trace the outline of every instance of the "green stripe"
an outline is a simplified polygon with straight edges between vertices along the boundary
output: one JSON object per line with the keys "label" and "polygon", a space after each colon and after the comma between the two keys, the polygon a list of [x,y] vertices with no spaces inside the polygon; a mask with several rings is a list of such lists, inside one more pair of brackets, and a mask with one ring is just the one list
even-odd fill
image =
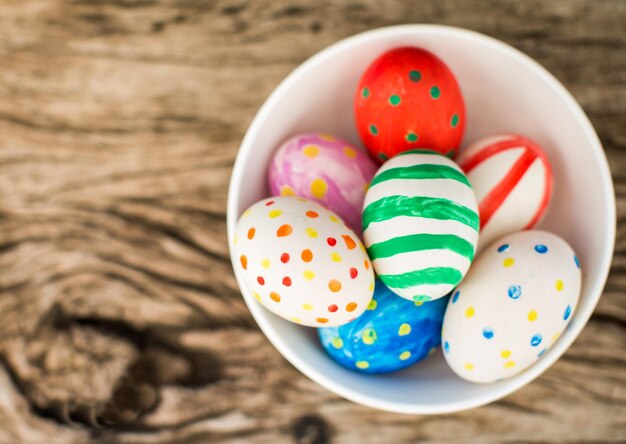
{"label": "green stripe", "polygon": [[431,164],[420,164],[406,167],[393,168],[383,171],[374,177],[370,185],[370,188],[377,184],[390,180],[415,179],[450,179],[455,180],[464,184],[471,188],[471,185],[464,174],[451,166]]}
{"label": "green stripe", "polygon": [[477,214],[470,209],[448,199],[417,196],[418,197],[399,196],[395,195],[382,198],[372,203],[366,207],[363,213],[363,230],[367,229],[372,222],[379,222],[391,219],[400,216],[421,217],[442,220],[455,220],[468,226],[478,231],[479,227],[479,218]]}
{"label": "green stripe", "polygon": [[437,155],[441,156],[441,153],[440,153],[436,151],[425,148],[416,148],[418,149],[414,149],[403,151],[397,154],[397,156],[409,154],[424,154]]}
{"label": "green stripe", "polygon": [[402,289],[420,285],[428,285],[445,284],[456,285],[461,281],[462,275],[460,271],[454,268],[446,267],[432,267],[396,275],[378,275],[384,284],[391,288],[400,288]]}
{"label": "green stripe", "polygon": [[383,242],[373,244],[367,250],[372,261],[376,259],[389,257],[403,253],[427,250],[438,250],[443,249],[451,251],[465,257],[472,262],[474,255],[474,248],[471,243],[464,239],[455,235],[441,234],[414,234],[398,237],[396,237]]}

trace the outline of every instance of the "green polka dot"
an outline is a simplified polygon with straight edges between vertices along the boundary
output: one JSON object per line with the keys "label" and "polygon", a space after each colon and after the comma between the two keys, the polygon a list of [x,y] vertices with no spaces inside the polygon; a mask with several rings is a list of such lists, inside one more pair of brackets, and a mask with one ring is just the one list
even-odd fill
{"label": "green polka dot", "polygon": [[366,87],[365,86],[362,90],[362,97],[365,98],[369,97],[370,93],[369,89]]}
{"label": "green polka dot", "polygon": [[341,338],[337,337],[336,337],[332,339],[332,344],[334,348],[339,349],[343,347],[343,341]]}
{"label": "green polka dot", "polygon": [[430,90],[430,94],[433,99],[437,99],[439,98],[441,94],[440,90],[437,86],[433,86]]}
{"label": "green polka dot", "polygon": [[363,331],[362,336],[362,341],[367,345],[371,345],[375,343],[377,339],[377,335],[376,331],[372,328],[368,328]]}
{"label": "green polka dot", "polygon": [[370,124],[369,127],[369,131],[371,135],[376,136],[379,134],[378,128],[374,124]]}
{"label": "green polka dot", "polygon": [[451,123],[451,127],[455,128],[457,126],[459,122],[459,117],[456,113],[452,115],[450,125]]}
{"label": "green polka dot", "polygon": [[405,137],[406,141],[411,143],[416,142],[417,142],[418,138],[418,135],[412,132],[408,132]]}
{"label": "green polka dot", "polygon": [[430,301],[431,299],[431,297],[426,295],[416,295],[418,296],[414,296],[413,299],[414,301],[423,302]]}
{"label": "green polka dot", "polygon": [[411,70],[409,73],[409,79],[413,82],[418,82],[421,78],[421,74],[419,71],[415,70]]}
{"label": "green polka dot", "polygon": [[389,97],[389,103],[393,106],[398,106],[401,102],[401,100],[399,96],[394,94]]}
{"label": "green polka dot", "polygon": [[383,153],[378,153],[378,156],[380,160],[385,161],[389,158]]}

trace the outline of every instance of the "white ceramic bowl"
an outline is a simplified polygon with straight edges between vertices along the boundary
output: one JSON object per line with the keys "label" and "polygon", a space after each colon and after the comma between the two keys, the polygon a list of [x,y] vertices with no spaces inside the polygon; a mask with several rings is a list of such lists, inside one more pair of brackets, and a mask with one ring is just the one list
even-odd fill
{"label": "white ceramic bowl", "polygon": [[571,244],[579,256],[583,272],[582,293],[578,308],[568,328],[548,352],[534,365],[515,377],[488,385],[471,384],[455,376],[447,366],[440,352],[412,368],[389,375],[361,375],[343,368],[331,360],[319,344],[315,330],[284,321],[260,306],[237,276],[245,301],[262,331],[289,362],[314,381],[341,396],[361,404],[388,411],[418,414],[432,414],[458,411],[482,405],[503,397],[524,386],[551,366],[567,349],[583,329],[600,298],[608,273],[613,253],[615,233],[615,197],[606,158],[595,131],[576,101],[554,77],[532,59],[506,44],[477,33],[450,27],[426,25],[408,25],[384,28],[360,34],[334,44],[309,59],[290,74],[267,99],[249,128],[238,153],[229,189],[227,219],[230,250],[237,219],[248,206],[269,195],[266,180],[267,165],[276,146],[290,136],[304,132],[324,132],[337,135],[361,147],[353,118],[353,99],[359,78],[370,62],[383,52],[395,47],[409,45],[425,48],[440,57],[456,75],[465,98],[467,122],[464,144],[493,133],[516,132],[536,140],[546,151],[554,170],[555,184],[552,204],[541,227],[559,234]]}

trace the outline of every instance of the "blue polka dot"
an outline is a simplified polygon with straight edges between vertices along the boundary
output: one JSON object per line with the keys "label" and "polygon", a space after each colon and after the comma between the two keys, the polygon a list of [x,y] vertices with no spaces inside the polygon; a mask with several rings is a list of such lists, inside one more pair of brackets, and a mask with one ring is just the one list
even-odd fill
{"label": "blue polka dot", "polygon": [[580,265],[578,257],[575,254],[574,257],[574,261],[577,268],[580,268]]}
{"label": "blue polka dot", "polygon": [[542,341],[542,335],[540,334],[536,334],[531,338],[530,344],[534,347],[538,346]]}
{"label": "blue polka dot", "polygon": [[492,328],[490,327],[484,327],[482,332],[483,336],[487,339],[492,339],[494,336],[494,332]]}
{"label": "blue polka dot", "polygon": [[448,341],[444,341],[444,346],[443,344],[444,351],[445,353],[449,353],[450,349],[450,347]]}
{"label": "blue polka dot", "polygon": [[536,244],[534,248],[537,253],[543,254],[547,253],[548,249],[547,246],[546,246],[542,244]]}
{"label": "blue polka dot", "polygon": [[509,249],[509,244],[504,244],[500,246],[499,246],[497,250],[499,252],[503,252]]}
{"label": "blue polka dot", "polygon": [[571,315],[572,309],[570,305],[568,305],[565,310],[563,317],[563,319],[567,321]]}
{"label": "blue polka dot", "polygon": [[460,295],[460,291],[458,290],[457,290],[452,297],[452,302],[453,304],[456,303]]}
{"label": "blue polka dot", "polygon": [[547,350],[545,347],[537,356],[540,357],[544,355]]}
{"label": "blue polka dot", "polygon": [[512,299],[518,299],[521,295],[521,286],[519,285],[511,285],[508,289],[508,296]]}

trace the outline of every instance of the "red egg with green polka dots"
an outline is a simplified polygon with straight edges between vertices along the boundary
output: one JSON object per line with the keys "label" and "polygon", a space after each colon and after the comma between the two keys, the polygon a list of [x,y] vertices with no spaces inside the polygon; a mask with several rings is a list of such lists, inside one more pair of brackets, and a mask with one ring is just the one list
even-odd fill
{"label": "red egg with green polka dots", "polygon": [[428,148],[450,157],[454,156],[463,136],[465,124],[465,111],[463,99],[459,86],[452,72],[437,56],[425,50],[412,47],[405,47],[392,50],[377,58],[368,68],[360,80],[355,100],[355,112],[357,127],[362,140],[374,158],[382,162],[402,151],[420,148]]}

